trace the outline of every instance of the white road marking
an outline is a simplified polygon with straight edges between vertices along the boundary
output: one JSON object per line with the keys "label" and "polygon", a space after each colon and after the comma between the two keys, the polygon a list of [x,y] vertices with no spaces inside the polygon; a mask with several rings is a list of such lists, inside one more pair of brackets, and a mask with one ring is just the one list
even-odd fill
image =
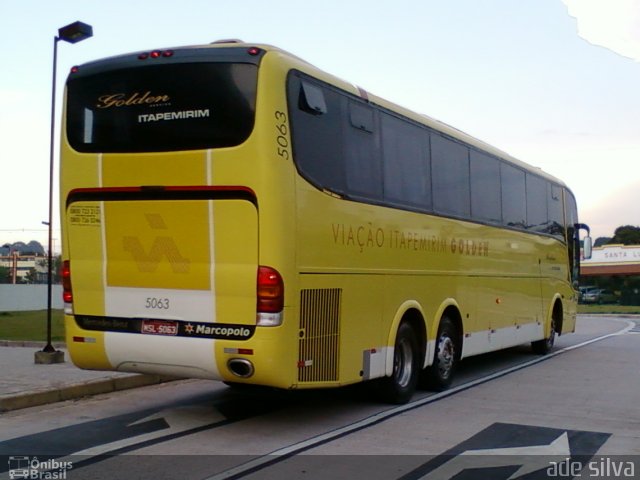
{"label": "white road marking", "polygon": [[568,458],[571,454],[567,432],[566,431],[550,444],[544,445],[476,450],[470,450],[463,452],[421,478],[425,480],[434,479],[452,478],[467,469],[492,468],[517,465],[525,461],[520,468],[510,476],[508,480],[523,476],[550,466],[550,457],[558,457],[558,462]]}
{"label": "white road marking", "polygon": [[554,351],[546,355],[492,374],[465,383],[436,394],[378,413],[356,422],[276,450],[247,462],[209,477],[204,480],[220,480],[238,477],[251,471],[260,469],[275,461],[277,457],[286,457],[294,455],[328,442],[337,438],[368,427],[410,410],[418,408],[495,379],[548,360],[557,356],[592,344],[609,338],[625,334],[635,326],[635,322],[625,321],[628,325],[619,331],[591,339],[584,342]]}

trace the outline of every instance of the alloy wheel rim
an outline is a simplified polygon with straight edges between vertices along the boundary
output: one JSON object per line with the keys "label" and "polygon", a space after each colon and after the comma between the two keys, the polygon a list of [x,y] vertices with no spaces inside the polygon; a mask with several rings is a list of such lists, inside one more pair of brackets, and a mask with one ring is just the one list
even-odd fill
{"label": "alloy wheel rim", "polygon": [[444,335],[439,339],[437,356],[438,362],[438,369],[441,377],[447,379],[450,375],[453,367],[455,352],[455,346],[453,340],[448,336]]}
{"label": "alloy wheel rim", "polygon": [[406,387],[409,383],[413,372],[412,350],[408,340],[406,339],[401,339],[397,346],[394,357],[394,369],[396,372],[397,383],[402,387]]}
{"label": "alloy wheel rim", "polygon": [[556,321],[552,320],[550,333],[548,338],[546,340],[547,345],[549,349],[554,345],[556,333],[555,326],[555,322]]}

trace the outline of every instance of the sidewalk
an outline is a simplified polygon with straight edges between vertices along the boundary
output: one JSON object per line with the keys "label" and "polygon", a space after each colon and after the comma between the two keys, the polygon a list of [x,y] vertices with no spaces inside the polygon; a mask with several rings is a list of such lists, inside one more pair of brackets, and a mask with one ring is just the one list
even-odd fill
{"label": "sidewalk", "polygon": [[153,375],[143,375],[127,373],[81,370],[73,365],[66,350],[60,345],[53,345],[65,353],[65,362],[58,364],[34,364],[35,351],[42,350],[44,344],[37,342],[14,342],[0,341],[0,412],[24,408],[121,390],[155,384],[171,380],[170,378]]}

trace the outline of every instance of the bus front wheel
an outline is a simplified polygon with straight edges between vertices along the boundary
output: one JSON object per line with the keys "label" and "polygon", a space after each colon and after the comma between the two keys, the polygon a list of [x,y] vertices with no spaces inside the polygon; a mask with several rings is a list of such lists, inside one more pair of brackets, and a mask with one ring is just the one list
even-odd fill
{"label": "bus front wheel", "polygon": [[533,352],[537,354],[544,355],[548,354],[552,349],[554,345],[555,341],[556,331],[556,322],[554,317],[552,317],[551,322],[549,336],[541,340],[535,341],[531,343],[532,348]]}
{"label": "bus front wheel", "polygon": [[403,404],[408,402],[414,394],[418,382],[419,366],[419,350],[416,335],[412,327],[407,323],[402,323],[397,332],[394,351],[393,371],[391,376],[381,379],[379,386],[382,399],[387,402],[397,404]]}

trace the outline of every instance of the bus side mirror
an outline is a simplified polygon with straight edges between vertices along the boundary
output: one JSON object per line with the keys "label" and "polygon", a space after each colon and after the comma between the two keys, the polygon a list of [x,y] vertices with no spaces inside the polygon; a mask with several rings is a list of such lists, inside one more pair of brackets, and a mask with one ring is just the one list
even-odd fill
{"label": "bus side mirror", "polygon": [[592,238],[588,235],[584,238],[583,243],[583,258],[586,259],[590,259],[592,255]]}
{"label": "bus side mirror", "polygon": [[590,236],[590,229],[588,225],[580,223],[575,224],[576,238],[579,238],[579,231],[582,229],[586,230],[587,234],[583,241],[583,246],[582,251],[583,255],[583,259],[590,259],[592,255],[592,240]]}

